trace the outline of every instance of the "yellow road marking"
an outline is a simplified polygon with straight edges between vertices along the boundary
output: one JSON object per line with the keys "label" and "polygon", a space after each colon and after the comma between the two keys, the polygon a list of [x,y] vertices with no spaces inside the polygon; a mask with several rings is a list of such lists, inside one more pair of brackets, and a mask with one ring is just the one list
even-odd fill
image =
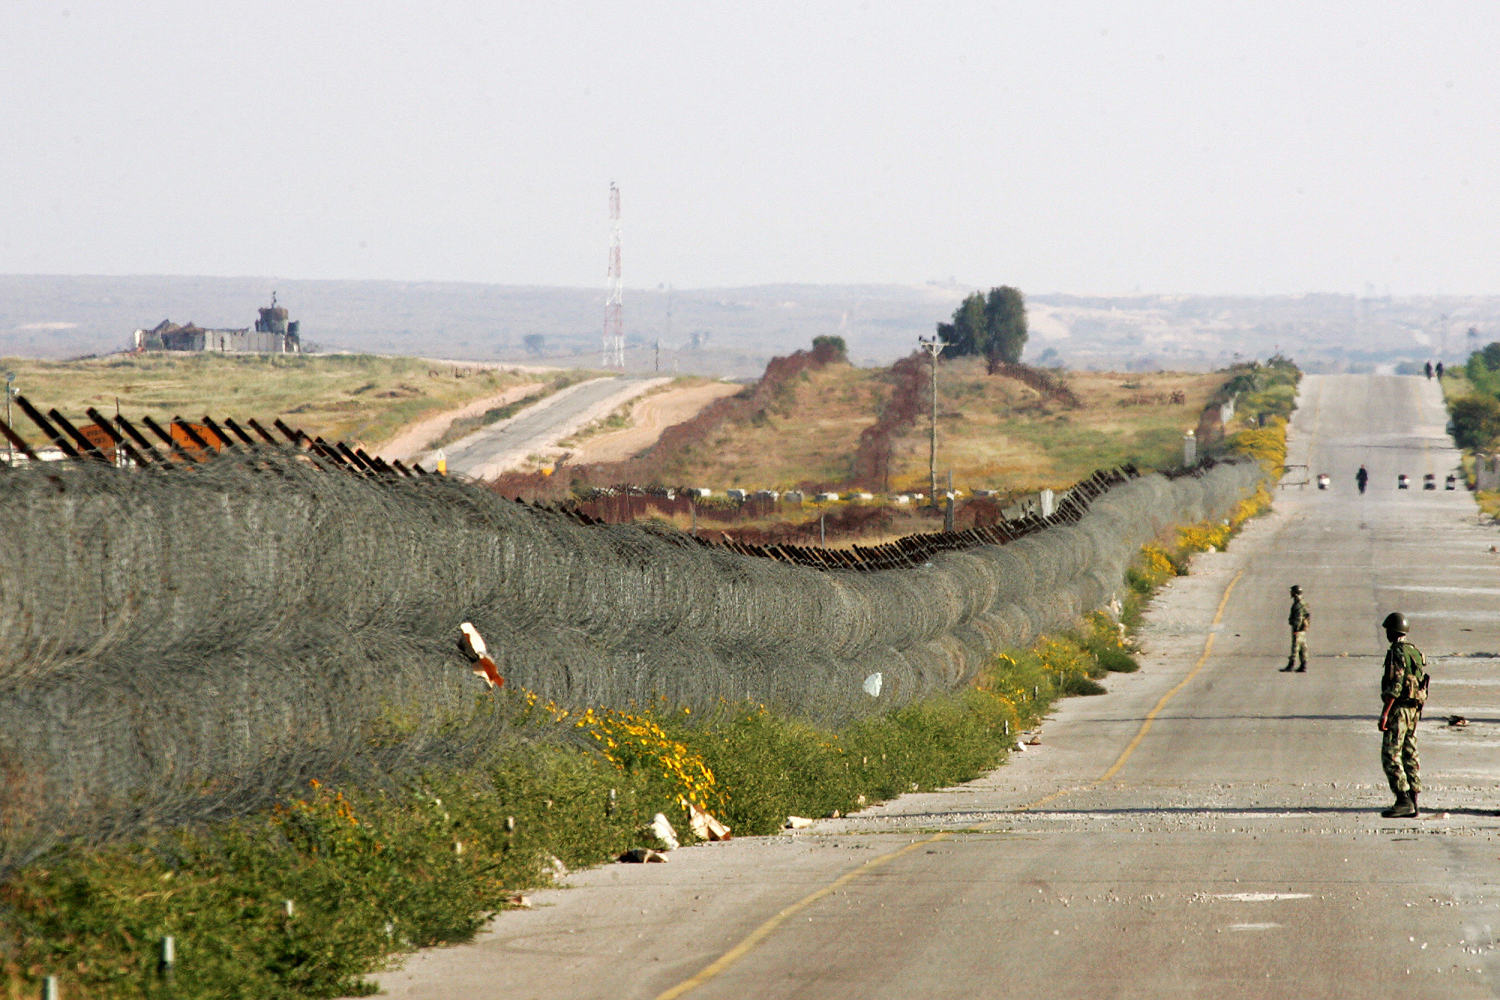
{"label": "yellow road marking", "polygon": [[[944,831],[873,859],[839,877],[835,881],[788,906],[764,922],[732,948],[693,976],[657,996],[655,1000],[674,1000],[703,985],[729,968],[750,952],[789,918],[856,879],[913,851],[951,836],[951,832]],[[1030,810],[1070,793],[1094,787],[1112,778],[1124,765],[1147,735],[1155,719],[1168,703],[1201,672],[1211,652],[1215,636],[1211,630],[1202,653],[1192,669],[1179,683],[1163,695],[1147,715],[1136,735],[1111,766],[1095,781],[1081,788],[1061,789],[1031,803],[1019,807],[1018,811]],[[1233,578],[1223,594],[1210,627],[1220,624],[1229,597],[1243,574],[1243,568]]]}
{"label": "yellow road marking", "polygon": [[[1155,719],[1170,701],[1200,673],[1211,653],[1216,633],[1210,631],[1200,656],[1193,668],[1176,686],[1166,692],[1147,715],[1140,729],[1115,762],[1096,780],[1095,785],[1108,781],[1121,769],[1149,732]],[[1211,623],[1211,629],[1219,625],[1232,592],[1244,573],[1242,568],[1227,586]]]}
{"label": "yellow road marking", "polygon": [[833,882],[787,907],[760,925],[737,945],[692,977],[658,995],[657,1000],[674,1000],[717,976],[747,954],[781,924],[790,917],[857,878],[895,860],[912,851],[951,836],[951,832],[941,832],[872,860],[845,874]]}

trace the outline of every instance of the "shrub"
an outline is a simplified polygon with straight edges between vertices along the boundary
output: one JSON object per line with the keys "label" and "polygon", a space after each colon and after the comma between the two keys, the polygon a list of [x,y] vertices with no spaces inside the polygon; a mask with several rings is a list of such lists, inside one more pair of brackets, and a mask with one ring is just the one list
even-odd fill
{"label": "shrub", "polygon": [[1500,436],[1500,400],[1491,395],[1469,395],[1455,400],[1451,405],[1451,416],[1454,440],[1461,448],[1479,450],[1487,449],[1495,439]]}
{"label": "shrub", "polygon": [[1286,460],[1285,421],[1279,417],[1268,418],[1265,426],[1240,430],[1230,437],[1227,444],[1228,451],[1232,454],[1244,455],[1257,460],[1268,473],[1279,473]]}

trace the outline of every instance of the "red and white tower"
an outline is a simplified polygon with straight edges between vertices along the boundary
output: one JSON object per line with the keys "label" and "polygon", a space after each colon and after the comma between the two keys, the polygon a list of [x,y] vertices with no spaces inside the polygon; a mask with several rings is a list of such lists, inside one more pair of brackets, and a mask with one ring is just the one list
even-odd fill
{"label": "red and white tower", "polygon": [[609,282],[609,296],[607,300],[603,334],[603,367],[624,368],[624,345],[622,317],[623,286],[621,260],[620,192],[618,186],[612,181],[609,196],[611,231],[608,274]]}

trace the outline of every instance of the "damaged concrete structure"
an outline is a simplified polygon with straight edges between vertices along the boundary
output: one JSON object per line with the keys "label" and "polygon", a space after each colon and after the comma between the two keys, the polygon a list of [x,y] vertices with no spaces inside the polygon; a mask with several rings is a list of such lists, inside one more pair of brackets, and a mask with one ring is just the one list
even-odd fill
{"label": "damaged concrete structure", "polygon": [[259,317],[253,328],[229,329],[202,328],[191,322],[183,326],[167,320],[150,329],[137,329],[133,336],[133,349],[137,351],[203,351],[227,353],[301,353],[299,322],[290,320],[288,310],[277,303],[273,292],[271,306],[258,309]]}

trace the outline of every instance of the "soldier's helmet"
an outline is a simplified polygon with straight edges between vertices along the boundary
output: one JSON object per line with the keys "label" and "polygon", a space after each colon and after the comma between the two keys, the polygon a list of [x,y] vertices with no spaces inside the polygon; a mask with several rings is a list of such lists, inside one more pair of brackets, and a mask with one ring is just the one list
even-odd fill
{"label": "soldier's helmet", "polygon": [[1290,588],[1291,595],[1296,596],[1300,595],[1303,592],[1299,585],[1292,585]]}
{"label": "soldier's helmet", "polygon": [[1382,626],[1386,631],[1402,635],[1407,634],[1409,630],[1406,618],[1400,612],[1390,612],[1382,622]]}

